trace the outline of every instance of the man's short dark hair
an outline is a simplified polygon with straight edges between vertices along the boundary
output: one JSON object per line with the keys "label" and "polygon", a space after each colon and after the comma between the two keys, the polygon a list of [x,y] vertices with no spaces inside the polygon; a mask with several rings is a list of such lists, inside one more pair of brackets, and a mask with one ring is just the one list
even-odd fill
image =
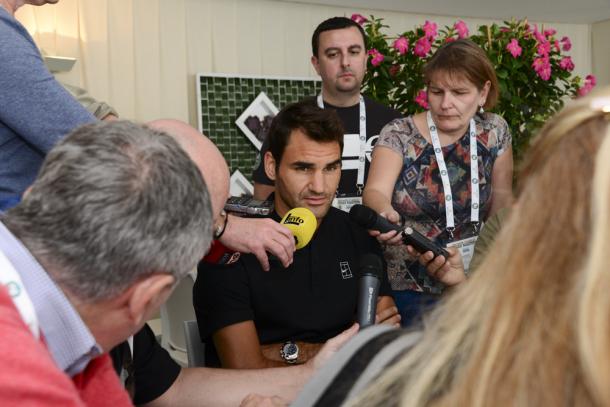
{"label": "man's short dark hair", "polygon": [[318,107],[313,99],[307,99],[296,103],[288,105],[281,110],[274,118],[268,134],[269,150],[272,154],[278,167],[287,144],[289,143],[291,133],[296,130],[300,130],[312,140],[322,143],[326,143],[335,142],[339,144],[341,151],[343,150],[343,139],[344,131],[342,123],[335,110],[331,109],[322,109]]}
{"label": "man's short dark hair", "polygon": [[349,18],[345,17],[333,17],[324,21],[318,25],[314,32],[312,36],[312,52],[313,56],[318,57],[319,43],[319,37],[322,32],[353,27],[355,27],[358,29],[362,36],[365,49],[367,48],[367,38],[362,26],[357,23],[353,20]]}

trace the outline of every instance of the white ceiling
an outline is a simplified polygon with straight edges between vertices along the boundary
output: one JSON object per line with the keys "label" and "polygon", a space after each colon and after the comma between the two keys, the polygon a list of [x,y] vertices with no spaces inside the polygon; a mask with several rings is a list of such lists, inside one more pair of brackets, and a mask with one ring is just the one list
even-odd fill
{"label": "white ceiling", "polygon": [[300,0],[283,0],[288,2],[317,4],[355,8],[361,8],[422,14],[463,17],[474,17],[495,19],[526,18],[533,21],[573,23],[593,23],[610,19],[610,0],[422,0]]}

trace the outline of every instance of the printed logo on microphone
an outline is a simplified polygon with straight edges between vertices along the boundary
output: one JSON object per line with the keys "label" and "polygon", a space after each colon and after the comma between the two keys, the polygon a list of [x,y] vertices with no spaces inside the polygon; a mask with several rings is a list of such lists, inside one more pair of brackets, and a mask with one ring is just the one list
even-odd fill
{"label": "printed logo on microphone", "polygon": [[339,264],[342,278],[344,279],[348,279],[353,277],[349,264],[346,260],[345,262],[340,262]]}
{"label": "printed logo on microphone", "polygon": [[286,217],[286,219],[282,222],[285,224],[290,224],[298,226],[304,223],[304,219],[298,216],[294,215],[290,215]]}
{"label": "printed logo on microphone", "polygon": [[369,287],[368,290],[369,295],[372,295],[374,291],[375,290],[371,287]]}

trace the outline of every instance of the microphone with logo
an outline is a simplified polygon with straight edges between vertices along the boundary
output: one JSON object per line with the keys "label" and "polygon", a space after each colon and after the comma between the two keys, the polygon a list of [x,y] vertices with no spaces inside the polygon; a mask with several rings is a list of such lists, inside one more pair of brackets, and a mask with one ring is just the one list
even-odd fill
{"label": "microphone with logo", "polygon": [[310,242],[317,227],[317,221],[315,215],[309,209],[302,207],[298,207],[290,210],[286,213],[280,222],[283,226],[287,227],[293,234],[295,241],[296,250],[303,248]]}
{"label": "microphone with logo", "polygon": [[356,320],[362,329],[375,324],[377,301],[379,293],[380,281],[383,270],[383,264],[378,255],[368,253],[361,256],[359,262],[359,269],[360,275],[358,293],[357,313]]}

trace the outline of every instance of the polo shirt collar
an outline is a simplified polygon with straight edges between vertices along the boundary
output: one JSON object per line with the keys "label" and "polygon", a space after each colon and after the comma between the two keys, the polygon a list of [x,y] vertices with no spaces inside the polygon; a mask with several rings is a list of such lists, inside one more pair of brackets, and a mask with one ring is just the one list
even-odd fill
{"label": "polo shirt collar", "polygon": [[20,241],[0,222],[0,249],[6,256],[20,276],[24,286],[32,301],[46,345],[58,367],[72,377],[84,370],[92,358],[102,353],[102,349],[96,342],[93,336],[74,308],[61,290],[53,281],[34,257]]}

